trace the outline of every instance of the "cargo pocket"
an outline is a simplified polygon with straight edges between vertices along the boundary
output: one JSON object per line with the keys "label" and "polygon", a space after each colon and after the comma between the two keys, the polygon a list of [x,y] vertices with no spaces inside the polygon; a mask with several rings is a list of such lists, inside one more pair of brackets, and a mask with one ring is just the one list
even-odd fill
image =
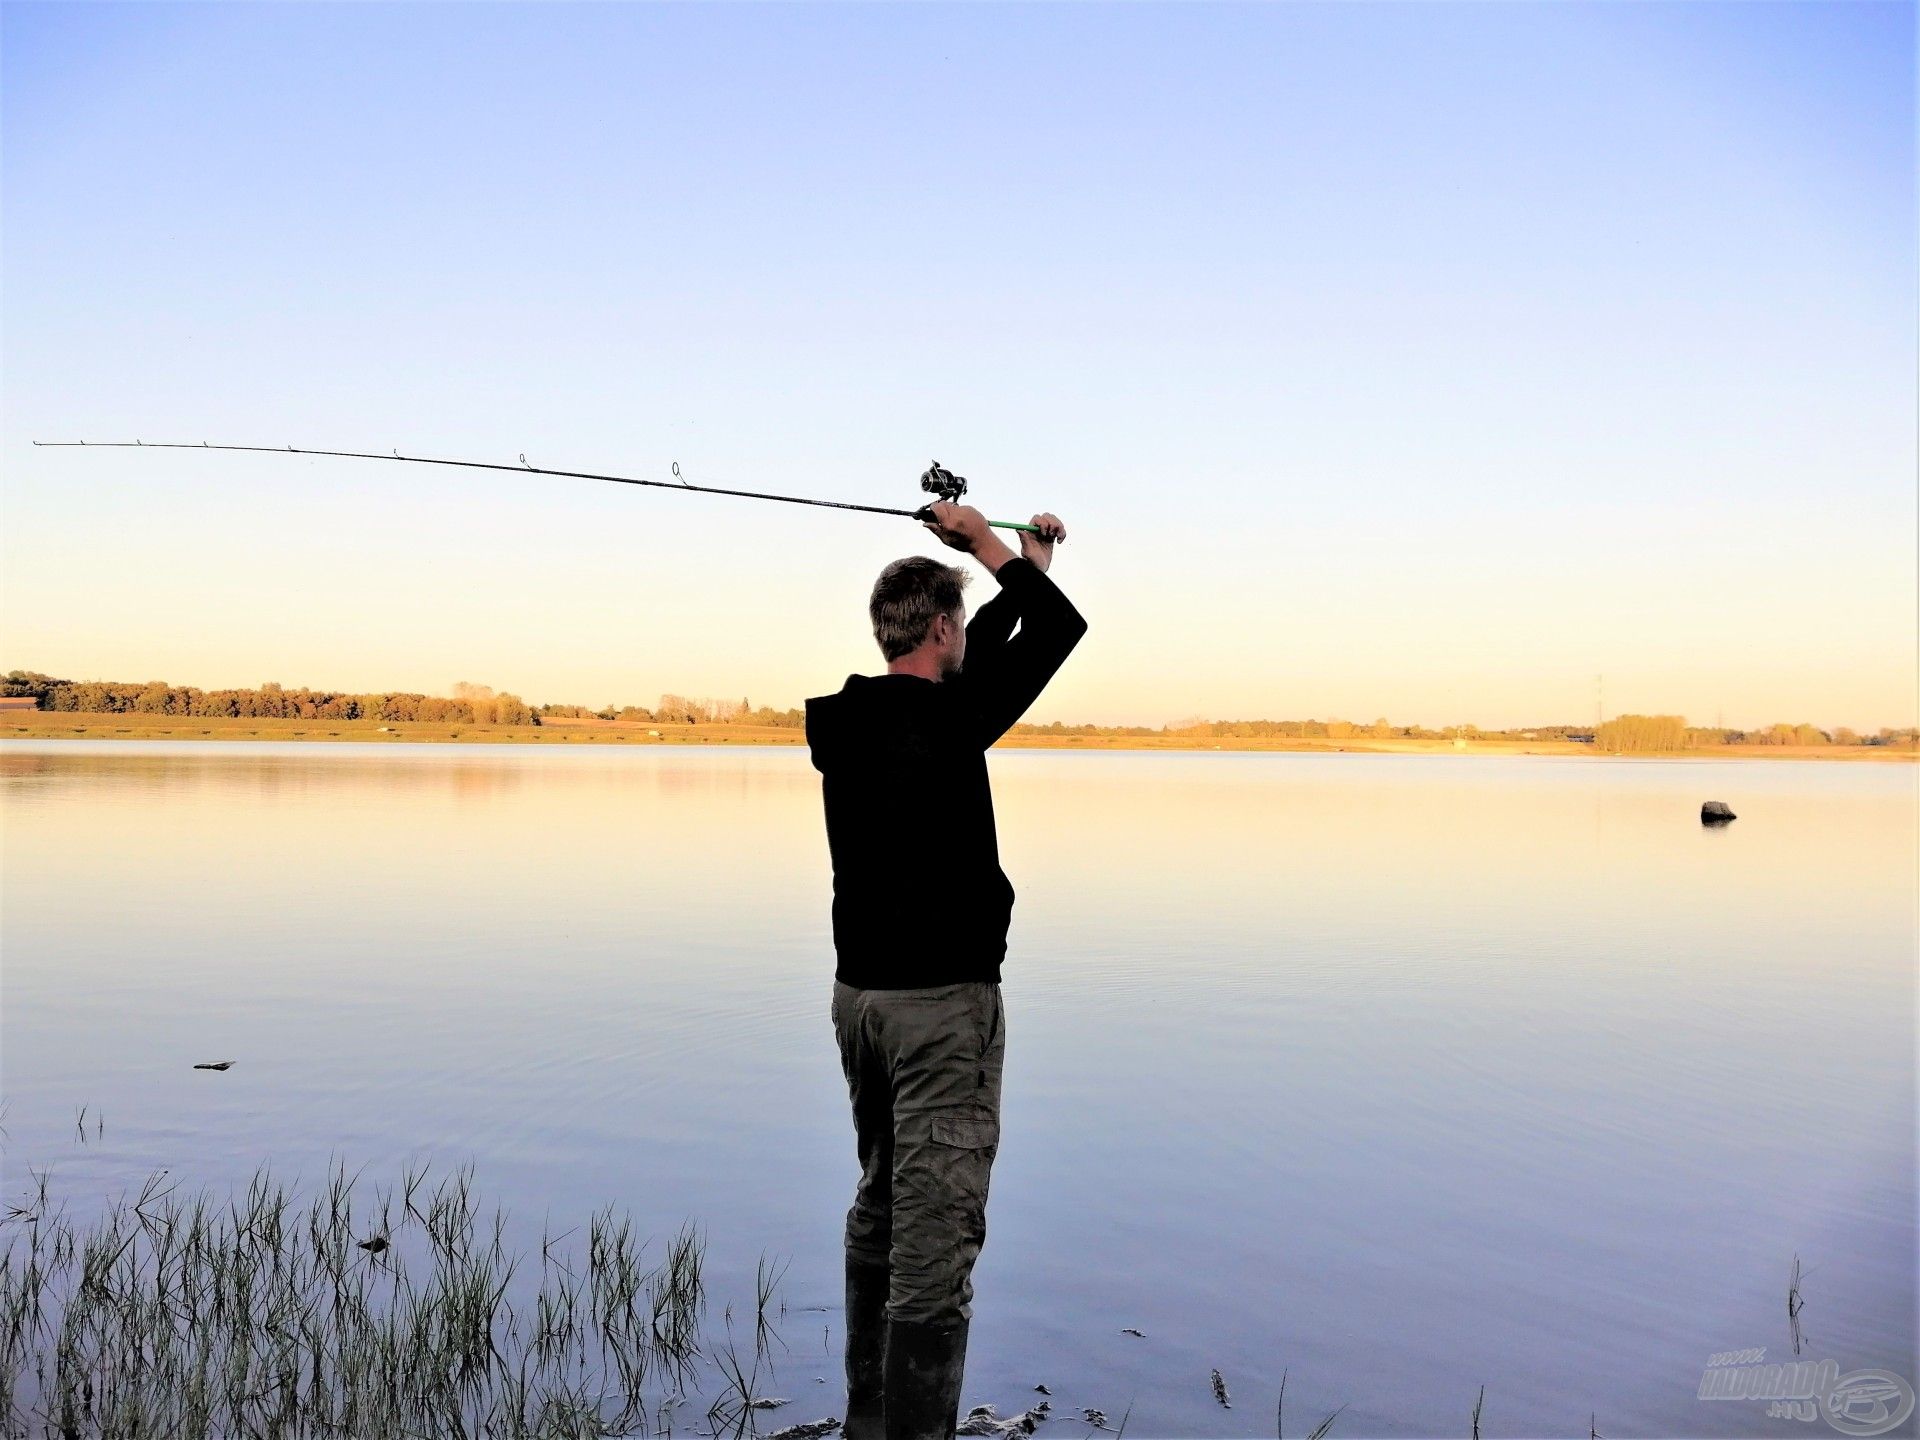
{"label": "cargo pocket", "polygon": [[999,1134],[999,1123],[993,1116],[968,1112],[936,1112],[931,1118],[931,1137],[935,1144],[970,1151],[996,1151]]}
{"label": "cargo pocket", "polygon": [[929,1151],[954,1221],[958,1224],[963,1243],[977,1243],[983,1236],[991,1168],[997,1152],[1000,1125],[996,1116],[969,1108],[936,1113],[931,1118]]}

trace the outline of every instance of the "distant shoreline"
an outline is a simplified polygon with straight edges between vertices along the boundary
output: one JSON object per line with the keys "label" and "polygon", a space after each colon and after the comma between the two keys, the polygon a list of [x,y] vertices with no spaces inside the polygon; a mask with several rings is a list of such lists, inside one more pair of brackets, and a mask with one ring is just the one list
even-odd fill
{"label": "distant shoreline", "polygon": [[[682,745],[805,746],[804,731],[794,727],[548,718],[539,726],[434,722],[162,716],[60,712],[17,712],[0,718],[0,740],[172,740],[184,742],[288,741],[379,744],[462,743],[553,745]],[[1860,762],[1917,760],[1920,750],[1888,746],[1713,746],[1687,750],[1611,755],[1578,742],[1481,739],[1466,740],[1352,737],[1344,739],[1043,735],[1008,735],[998,748],[1103,751],[1356,753],[1442,755],[1529,755],[1607,759],[1666,758],[1719,759],[1779,759]]]}

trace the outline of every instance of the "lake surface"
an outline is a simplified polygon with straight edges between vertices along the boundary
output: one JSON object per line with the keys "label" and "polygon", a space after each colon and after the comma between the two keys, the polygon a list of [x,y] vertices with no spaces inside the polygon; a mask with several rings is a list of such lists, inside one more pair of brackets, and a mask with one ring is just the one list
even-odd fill
{"label": "lake surface", "polygon": [[[1834,1433],[1766,1415],[1764,1402],[1696,1399],[1709,1354],[1754,1346],[1791,1359],[1785,1300],[1792,1257],[1802,1259],[1806,1356],[1914,1374],[1916,773],[1901,764],[994,751],[1004,864],[1019,893],[1006,972],[1005,1106],[963,1403],[1022,1410],[1047,1383],[1059,1416],[1098,1405],[1135,1436],[1271,1436],[1283,1369],[1289,1436],[1345,1404],[1333,1437],[1464,1435],[1482,1383],[1485,1434],[1607,1437]],[[263,1163],[312,1183],[335,1155],[387,1182],[411,1159],[474,1163],[481,1192],[534,1222],[575,1223],[612,1201],[662,1241],[688,1218],[704,1227],[715,1298],[750,1301],[761,1252],[787,1258],[779,1423],[839,1413],[840,1229],[857,1170],[830,1019],[829,874],[816,777],[803,750],[6,742],[4,775],[4,1200],[40,1169],[80,1208],[160,1170],[223,1194]],[[1720,831],[1698,825],[1700,802],[1724,798],[1742,818]],[[1207,1376],[1219,1368],[1235,1408],[1218,1408]],[[104,1129],[77,1142],[80,1107]]]}

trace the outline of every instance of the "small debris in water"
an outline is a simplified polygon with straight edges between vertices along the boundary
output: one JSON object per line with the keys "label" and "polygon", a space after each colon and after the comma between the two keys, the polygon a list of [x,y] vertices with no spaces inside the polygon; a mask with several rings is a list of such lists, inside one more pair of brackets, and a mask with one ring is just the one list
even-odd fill
{"label": "small debris in water", "polygon": [[974,1407],[956,1429],[956,1436],[982,1436],[1011,1437],[1031,1435],[1047,1417],[1049,1406],[1043,1402],[1032,1409],[1008,1418],[1002,1418],[992,1404],[984,1404]]}
{"label": "small debris in water", "polygon": [[376,1255],[381,1253],[389,1247],[389,1242],[386,1237],[376,1235],[364,1241],[357,1242],[358,1247]]}
{"label": "small debris in water", "polygon": [[1232,1408],[1226,1385],[1220,1371],[1216,1368],[1211,1370],[1211,1384],[1214,1396],[1218,1403],[1224,1408]]}
{"label": "small debris in water", "polygon": [[772,1432],[765,1440],[816,1440],[841,1428],[841,1419],[829,1417],[816,1422],[801,1423]]}
{"label": "small debris in water", "polygon": [[1727,824],[1738,817],[1724,801],[1707,801],[1702,805],[1700,818],[1702,824],[1710,826]]}
{"label": "small debris in water", "polygon": [[1086,1423],[1101,1429],[1109,1428],[1107,1418],[1104,1411],[1093,1408],[1086,1408],[1083,1412],[1083,1418]]}
{"label": "small debris in water", "polygon": [[219,1062],[203,1063],[197,1063],[192,1067],[199,1070],[224,1071],[230,1068],[234,1062],[229,1060]]}
{"label": "small debris in water", "polygon": [[1046,1385],[1039,1384],[1034,1387],[1036,1393],[1048,1396],[1052,1393]]}
{"label": "small debris in water", "polygon": [[790,1399],[784,1398],[763,1397],[752,1399],[749,1403],[749,1408],[756,1409],[774,1409],[791,1403]]}
{"label": "small debris in water", "polygon": [[1136,1328],[1128,1327],[1124,1327],[1121,1333],[1140,1338],[1145,1338],[1144,1332]]}

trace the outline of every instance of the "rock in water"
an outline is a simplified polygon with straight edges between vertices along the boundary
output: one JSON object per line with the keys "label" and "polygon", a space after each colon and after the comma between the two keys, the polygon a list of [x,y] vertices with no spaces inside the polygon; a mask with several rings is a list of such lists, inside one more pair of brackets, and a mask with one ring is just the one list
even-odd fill
{"label": "rock in water", "polygon": [[1725,802],[1715,800],[1706,802],[1702,805],[1700,818],[1703,825],[1722,825],[1730,822],[1737,818],[1735,814]]}

